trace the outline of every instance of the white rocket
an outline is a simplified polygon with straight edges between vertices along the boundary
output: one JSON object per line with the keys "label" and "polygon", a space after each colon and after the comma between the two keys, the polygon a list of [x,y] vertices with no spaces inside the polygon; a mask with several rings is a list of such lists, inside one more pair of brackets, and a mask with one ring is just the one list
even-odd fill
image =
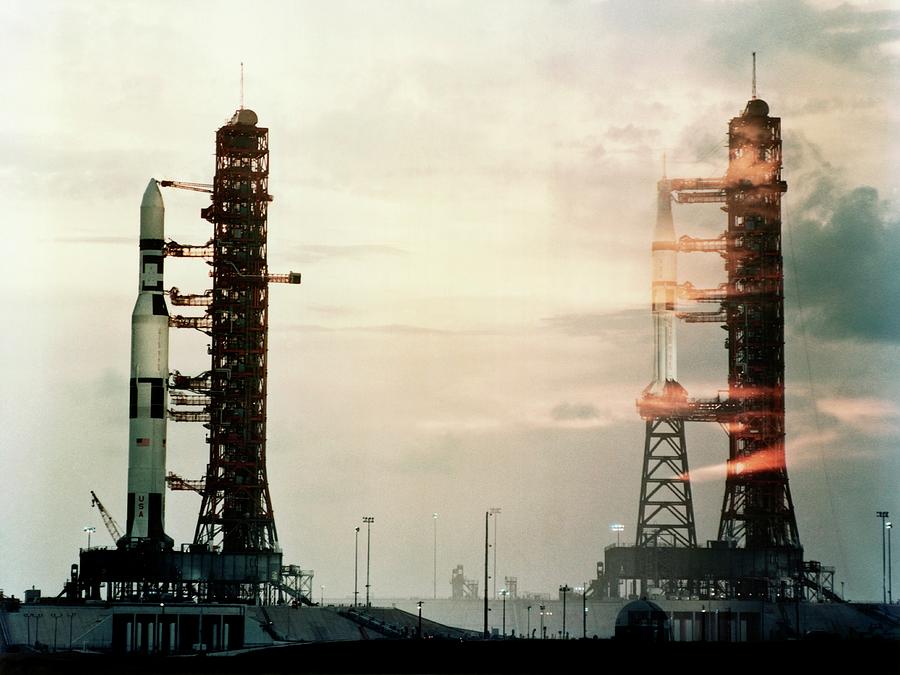
{"label": "white rocket", "polygon": [[644,391],[645,395],[675,397],[686,396],[686,392],[677,381],[675,327],[675,309],[677,298],[677,244],[672,216],[671,195],[671,182],[664,178],[658,182],[657,216],[652,245],[652,307],[653,329],[653,380]]}
{"label": "white rocket", "polygon": [[131,367],[129,411],[129,451],[127,521],[126,533],[119,544],[128,547],[148,545],[159,548],[172,548],[173,540],[164,533],[164,512],[165,480],[169,318],[163,291],[164,205],[157,181],[151,178],[143,196],[140,209],[140,242],[139,291],[132,315]]}

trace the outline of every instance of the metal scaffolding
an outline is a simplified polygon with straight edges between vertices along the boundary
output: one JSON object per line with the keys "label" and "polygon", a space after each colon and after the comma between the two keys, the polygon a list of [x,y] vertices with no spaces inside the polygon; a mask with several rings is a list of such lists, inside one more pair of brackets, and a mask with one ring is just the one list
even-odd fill
{"label": "metal scaffolding", "polygon": [[[678,252],[712,252],[723,257],[728,281],[708,290],[685,283],[676,286],[679,298],[700,303],[719,303],[716,311],[677,311],[674,315],[688,323],[721,323],[727,334],[728,389],[714,398],[691,398],[673,379],[661,389],[650,385],[636,404],[647,424],[636,542],[633,548],[608,552],[603,577],[597,585],[617,594],[620,580],[627,579],[647,590],[650,579],[666,593],[697,592],[698,587],[720,597],[797,596],[803,586],[827,589],[818,593],[834,599],[826,583],[804,579],[802,553],[785,464],[783,267],[781,249],[781,196],[788,188],[782,177],[780,118],[770,117],[767,103],[753,96],[742,114],[729,122],[729,165],[723,178],[667,179],[659,180],[658,221],[672,223],[668,204],[722,203],[727,216],[727,229],[719,238],[703,239],[683,236],[674,243],[654,242],[654,246],[675,247]],[[729,443],[725,488],[717,539],[697,549],[684,429],[686,421],[717,422],[728,432]]]}
{"label": "metal scaffolding", "polygon": [[[197,294],[184,294],[175,287],[168,292],[173,305],[203,308],[203,315],[170,317],[170,327],[199,329],[210,337],[210,370],[193,377],[174,371],[168,379],[171,393],[169,416],[173,421],[202,422],[208,431],[209,459],[204,478],[190,481],[173,474],[168,477],[169,488],[197,490],[202,500],[191,551],[257,556],[267,554],[280,555],[266,471],[266,425],[268,302],[268,283],[300,283],[299,273],[270,274],[267,265],[267,228],[269,155],[268,129],[257,126],[257,115],[244,107],[216,132],[216,169],[212,185],[167,181],[162,185],[210,193],[212,203],[201,211],[201,216],[213,224],[213,237],[203,245],[166,244],[166,256],[206,259],[211,268],[212,288]],[[264,586],[210,588],[209,595],[250,599],[265,593],[272,580],[266,579]]]}
{"label": "metal scaffolding", "polygon": [[171,472],[165,480],[171,490],[193,490],[203,497],[193,542],[175,550],[143,547],[83,550],[65,592],[72,598],[142,601],[188,600],[202,602],[268,603],[294,601],[309,604],[313,572],[282,563],[266,473],[266,387],[269,283],[300,284],[300,273],[270,274],[267,265],[268,152],[268,130],[258,126],[255,112],[242,108],[216,132],[216,169],[213,185],[162,180],[161,185],[211,194],[211,202],[200,215],[213,224],[213,237],[203,245],[160,244],[165,256],[204,259],[212,269],[213,287],[198,294],[185,294],[175,287],[167,292],[172,305],[203,309],[202,315],[168,317],[168,327],[196,329],[209,336],[210,369],[191,377],[176,371],[168,373],[169,404],[168,418],[174,421],[202,423],[208,431],[209,459],[205,476],[191,481]]}
{"label": "metal scaffolding", "polygon": [[726,208],[728,215],[726,266],[730,294],[721,304],[726,316],[729,398],[740,403],[741,413],[729,424],[729,452],[727,477],[718,537],[747,548],[783,547],[800,548],[800,543],[786,469],[784,447],[784,346],[783,269],[781,246],[781,195],[788,187],[781,177],[782,149],[779,118],[770,117],[767,103],[755,98],[749,101],[743,114],[729,121],[729,164],[726,176]]}
{"label": "metal scaffolding", "polygon": [[683,420],[671,417],[658,418],[646,421],[645,447],[636,542],[638,546],[693,546],[697,544]]}
{"label": "metal scaffolding", "polygon": [[268,274],[266,253],[268,192],[268,129],[257,127],[254,118],[241,111],[216,132],[216,169],[212,191],[212,203],[201,214],[214,225],[212,301],[207,312],[211,326],[211,378],[209,394],[208,441],[210,448],[203,499],[195,534],[195,544],[219,544],[223,552],[277,550],[277,536],[267,480],[265,458],[266,422],[266,374],[268,311]]}

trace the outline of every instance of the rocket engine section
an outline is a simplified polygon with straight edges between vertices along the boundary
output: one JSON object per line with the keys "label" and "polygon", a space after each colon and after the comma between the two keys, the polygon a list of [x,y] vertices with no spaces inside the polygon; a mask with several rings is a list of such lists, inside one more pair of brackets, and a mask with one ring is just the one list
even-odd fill
{"label": "rocket engine section", "polygon": [[139,291],[132,315],[131,365],[130,373],[128,493],[126,534],[117,544],[126,547],[146,546],[170,550],[175,542],[164,533],[164,514],[166,451],[166,434],[169,318],[163,289],[164,205],[157,180],[151,179],[144,193],[140,209],[140,242]]}

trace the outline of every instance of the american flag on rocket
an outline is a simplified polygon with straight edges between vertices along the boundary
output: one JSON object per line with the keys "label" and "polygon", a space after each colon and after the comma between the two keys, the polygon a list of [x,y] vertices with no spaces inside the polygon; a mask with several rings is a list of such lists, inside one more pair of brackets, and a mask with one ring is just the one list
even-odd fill
{"label": "american flag on rocket", "polygon": [[142,447],[140,446],[146,447],[150,446],[150,439],[148,438],[137,438],[136,441],[136,445],[140,447]]}

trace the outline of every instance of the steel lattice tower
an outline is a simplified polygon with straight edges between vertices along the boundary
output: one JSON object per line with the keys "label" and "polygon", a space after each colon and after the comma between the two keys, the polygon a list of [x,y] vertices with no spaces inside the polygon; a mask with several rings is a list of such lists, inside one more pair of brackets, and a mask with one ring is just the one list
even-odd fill
{"label": "steel lattice tower", "polygon": [[688,478],[688,462],[683,420],[671,417],[649,419],[646,424],[644,459],[636,541],[637,546],[696,546],[697,542],[690,482]]}
{"label": "steel lattice tower", "polygon": [[[756,97],[754,56],[754,93],[741,114],[730,120],[728,130],[729,163],[724,176],[707,178],[665,178],[659,181],[657,219],[652,248],[653,276],[654,377],[637,402],[638,412],[647,424],[636,545],[608,547],[595,586],[597,594],[619,597],[623,582],[632,584],[632,593],[657,588],[680,597],[723,598],[799,598],[804,591],[837,600],[832,590],[822,591],[820,563],[804,563],[785,463],[784,303],[781,240],[781,196],[788,187],[782,179],[782,145],[779,118],[769,116],[769,105]],[[686,421],[721,424],[729,436],[725,488],[717,539],[696,546],[684,428]],[[728,390],[710,398],[690,397],[677,381],[674,318],[690,323],[715,323],[725,329],[728,358]],[[716,238],[676,237],[671,212],[671,201],[681,204],[720,204],[727,215],[726,230]],[[727,280],[711,288],[696,288],[689,282],[677,283],[676,253],[715,253],[723,259]],[[676,299],[716,305],[712,311],[676,311]]]}
{"label": "steel lattice tower", "polygon": [[[216,167],[213,185],[169,180],[160,181],[158,185],[209,193],[212,203],[201,210],[201,216],[213,224],[213,237],[203,245],[184,245],[154,237],[164,256],[205,259],[212,269],[213,287],[198,294],[184,294],[174,287],[167,292],[173,306],[206,308],[202,315],[167,315],[163,304],[160,336],[167,336],[168,328],[194,328],[209,336],[210,369],[191,377],[176,371],[168,372],[169,406],[165,416],[172,421],[203,423],[208,432],[209,460],[204,478],[188,481],[171,472],[164,479],[171,489],[195,490],[203,497],[192,546],[175,550],[170,546],[123,546],[113,551],[86,551],[81,556],[83,574],[73,589],[86,597],[100,600],[101,586],[106,583],[108,599],[153,600],[171,596],[179,601],[256,603],[284,602],[286,597],[310,603],[312,572],[284,564],[277,537],[266,472],[266,427],[268,300],[268,283],[300,284],[300,273],[269,274],[267,263],[267,227],[269,158],[268,129],[258,127],[256,113],[242,107],[216,133]],[[144,211],[155,218],[149,222],[161,236],[163,210],[155,180],[142,202],[142,235],[147,227]],[[144,353],[155,354],[168,341],[143,341]]]}
{"label": "steel lattice tower", "polygon": [[672,408],[685,401],[688,394],[677,380],[674,324],[677,294],[676,263],[677,247],[672,212],[672,182],[664,178],[657,184],[657,211],[653,245],[652,311],[654,324],[654,379],[645,390],[643,401],[654,404],[656,409],[647,411],[644,455],[638,516],[635,542],[637,546],[696,546],[696,531],[689,473],[684,420],[676,415]]}
{"label": "steel lattice tower", "polygon": [[277,536],[266,474],[266,393],[268,310],[267,225],[269,153],[267,128],[256,127],[256,114],[244,108],[216,132],[216,165],[211,204],[201,215],[214,224],[212,267],[213,289],[208,315],[211,320],[211,370],[209,376],[209,457],[202,503],[195,534],[195,543],[205,544],[219,541],[223,552],[276,550]]}
{"label": "steel lattice tower", "polygon": [[725,179],[726,207],[728,215],[726,262],[728,295],[721,304],[726,317],[729,399],[736,404],[739,412],[729,421],[729,452],[727,477],[718,537],[750,549],[773,547],[801,547],[785,464],[783,265],[781,247],[781,194],[788,189],[781,176],[782,163],[780,118],[770,117],[767,103],[753,96],[742,115],[729,121],[729,164]]}
{"label": "steel lattice tower", "polygon": [[[658,182],[657,224],[653,241],[655,356],[654,380],[644,391],[637,408],[647,423],[636,546],[696,546],[684,430],[686,421],[722,423],[729,435],[726,485],[717,540],[748,550],[778,549],[801,551],[785,463],[783,266],[781,250],[781,195],[788,188],[782,178],[780,119],[768,116],[769,106],[754,95],[742,114],[729,122],[729,162],[725,177],[705,179],[664,179]],[[721,323],[727,332],[728,368],[728,396],[712,399],[689,398],[675,379],[674,330],[670,323],[670,314],[691,323],[706,322]],[[680,203],[723,203],[727,216],[727,230],[717,239],[675,238],[671,215],[671,198]],[[715,252],[723,257],[728,280],[714,289],[697,289],[691,283],[676,284],[675,252]],[[674,312],[676,296],[703,303],[718,303],[717,312]]]}

